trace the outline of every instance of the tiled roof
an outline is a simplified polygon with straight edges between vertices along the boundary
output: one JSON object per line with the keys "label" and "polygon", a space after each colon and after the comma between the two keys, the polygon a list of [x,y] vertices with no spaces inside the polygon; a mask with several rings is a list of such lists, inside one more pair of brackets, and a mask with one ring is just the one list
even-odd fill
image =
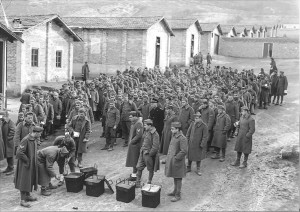
{"label": "tiled roof", "polygon": [[22,42],[23,44],[24,40],[17,35],[8,28],[3,24],[0,21],[0,33],[5,35],[6,33],[6,37],[7,35],[9,41],[12,42],[15,40],[18,40]]}
{"label": "tiled roof", "polygon": [[[236,31],[236,33],[240,33],[245,32],[243,31],[247,28],[243,25],[233,25]],[[221,26],[222,28],[222,32],[223,30],[223,25]]]}
{"label": "tiled roof", "polygon": [[202,29],[202,31],[213,31],[216,27],[217,29],[218,24],[216,23],[200,23],[200,25]]}
{"label": "tiled roof", "polygon": [[152,17],[65,17],[61,18],[66,22],[66,24],[72,27],[94,28],[111,29],[147,29],[149,28],[154,24],[161,20],[163,17],[159,16],[156,16]]}
{"label": "tiled roof", "polygon": [[196,24],[194,23],[198,20],[192,19],[169,19],[167,20],[169,24],[172,29],[188,29],[191,25]]}
{"label": "tiled roof", "polygon": [[[22,32],[33,27],[37,25],[51,20],[55,20],[58,25],[64,29],[66,33],[73,37],[74,41],[82,41],[82,39],[71,29],[66,25],[58,15],[54,14],[50,14],[46,15],[38,15],[24,16],[20,16],[14,15],[16,16],[11,16],[7,17],[8,21],[10,25],[10,30],[14,32]],[[20,27],[16,28],[13,28],[13,20],[16,19],[20,19],[21,23]],[[0,22],[4,23],[4,18],[2,15],[0,18]]]}
{"label": "tiled roof", "polygon": [[[41,15],[23,16],[16,16],[18,15],[12,16],[8,16],[7,18],[9,22],[10,26],[12,26],[13,22],[13,20],[18,18],[20,19],[22,23],[22,27],[17,29],[21,31],[24,30],[25,30],[31,27],[43,22],[56,16],[58,16],[54,14],[50,14],[48,15]],[[4,18],[2,15],[0,18],[0,22],[4,22]]]}
{"label": "tiled roof", "polygon": [[221,23],[221,28],[223,33],[229,33],[232,29],[233,27],[234,29],[234,25],[222,25]]}
{"label": "tiled roof", "polygon": [[286,38],[274,37],[260,38],[244,38],[236,37],[232,38],[224,37],[220,37],[225,41],[229,41],[229,40],[233,42],[245,41],[246,42],[263,42],[280,43],[299,43],[299,39],[297,38]]}

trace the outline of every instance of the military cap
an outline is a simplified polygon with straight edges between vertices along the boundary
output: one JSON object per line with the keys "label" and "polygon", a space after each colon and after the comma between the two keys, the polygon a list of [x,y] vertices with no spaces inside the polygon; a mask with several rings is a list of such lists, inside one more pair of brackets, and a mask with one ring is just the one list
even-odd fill
{"label": "military cap", "polygon": [[45,129],[43,127],[35,126],[34,125],[33,132],[41,132]]}
{"label": "military cap", "polygon": [[172,122],[171,124],[171,128],[172,127],[178,128],[181,127],[181,123],[179,122]]}
{"label": "military cap", "polygon": [[220,104],[216,107],[219,109],[221,109],[225,110],[225,109],[224,105]]}
{"label": "military cap", "polygon": [[244,106],[240,109],[249,111],[249,108],[246,106]]}
{"label": "military cap", "polygon": [[86,112],[84,108],[81,108],[77,111],[80,113],[85,113]]}
{"label": "military cap", "polygon": [[24,116],[24,113],[23,112],[19,112],[18,115],[19,116]]}
{"label": "military cap", "polygon": [[67,146],[62,146],[64,147],[60,148],[60,153],[64,154],[68,154],[69,152],[66,147]]}
{"label": "military cap", "polygon": [[144,124],[153,124],[153,121],[150,119],[146,119],[145,121],[144,119]]}
{"label": "military cap", "polygon": [[152,98],[151,103],[158,103],[158,99],[154,98]]}
{"label": "military cap", "polygon": [[129,112],[129,117],[130,115],[133,116],[137,116],[137,112],[136,111],[133,111]]}
{"label": "military cap", "polygon": [[194,115],[194,117],[201,117],[201,114],[198,110]]}

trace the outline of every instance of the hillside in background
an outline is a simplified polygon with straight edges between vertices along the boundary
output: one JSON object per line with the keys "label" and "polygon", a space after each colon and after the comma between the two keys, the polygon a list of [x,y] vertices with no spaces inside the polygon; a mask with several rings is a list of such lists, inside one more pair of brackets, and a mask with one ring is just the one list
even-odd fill
{"label": "hillside in background", "polygon": [[[296,0],[289,0],[287,1],[279,0],[203,0],[2,0],[7,15],[51,14],[56,13],[62,16],[88,16],[92,17],[97,16],[154,16],[161,15],[167,18],[177,17],[182,18],[197,18],[202,22],[214,22],[236,24],[259,24],[272,25],[278,23],[299,23],[299,2]],[[1,10],[1,15],[3,15]]]}

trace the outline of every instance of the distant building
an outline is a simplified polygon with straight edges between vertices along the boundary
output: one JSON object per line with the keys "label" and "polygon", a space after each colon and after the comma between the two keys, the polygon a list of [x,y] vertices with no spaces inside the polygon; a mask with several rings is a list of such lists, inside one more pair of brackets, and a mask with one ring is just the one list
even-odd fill
{"label": "distant building", "polygon": [[6,108],[7,102],[7,65],[7,43],[10,42],[10,43],[20,41],[18,42],[24,43],[24,41],[19,36],[14,33],[4,25],[0,22],[0,84],[1,82],[0,91],[0,109],[2,109]]}
{"label": "distant building", "polygon": [[71,79],[73,68],[73,42],[79,42],[83,40],[71,30],[61,19],[58,15],[36,15],[34,16],[9,17],[10,26],[11,30],[24,40],[24,43],[17,41],[7,44],[7,91],[13,95],[19,95],[29,85],[44,82],[63,81]]}
{"label": "distant building", "polygon": [[209,52],[211,55],[216,54],[218,54],[219,46],[219,42],[221,34],[222,36],[222,31],[220,25],[221,24],[213,23],[200,23],[201,29],[202,29],[202,33],[200,43],[200,51],[201,51],[203,55],[205,55]]}
{"label": "distant building", "polygon": [[251,38],[253,38],[256,32],[256,31],[253,25],[244,25],[246,29],[248,37]]}
{"label": "distant building", "polygon": [[220,40],[220,45],[219,54],[225,56],[233,57],[252,58],[267,58],[271,57],[276,58],[280,58],[299,59],[299,37],[294,39],[288,38],[271,37],[267,38],[234,38],[222,37]]}
{"label": "distant building", "polygon": [[237,37],[248,37],[248,35],[246,27],[243,25],[234,25],[234,27],[236,31]]}
{"label": "distant building", "polygon": [[191,58],[193,58],[195,54],[198,54],[200,50],[200,42],[202,30],[198,20],[192,19],[168,19],[168,22],[173,31],[175,35],[174,37],[171,37],[170,54],[170,65],[188,66],[190,64]]}
{"label": "distant building", "polygon": [[223,37],[236,37],[237,35],[235,27],[232,25],[225,25],[221,24],[222,34]]}
{"label": "distant building", "polygon": [[294,24],[284,24],[280,25],[281,28],[286,29],[300,29],[300,24],[298,23]]}
{"label": "distant building", "polygon": [[131,66],[136,67],[144,67],[153,68],[157,65],[163,69],[169,65],[170,55],[170,37],[175,35],[164,17],[64,17],[63,20],[78,34],[83,38],[84,43],[76,44],[74,48],[74,71],[77,75],[81,73],[81,68],[84,62],[88,62],[91,76],[97,76],[101,73],[107,73],[114,74],[118,70],[123,71]]}

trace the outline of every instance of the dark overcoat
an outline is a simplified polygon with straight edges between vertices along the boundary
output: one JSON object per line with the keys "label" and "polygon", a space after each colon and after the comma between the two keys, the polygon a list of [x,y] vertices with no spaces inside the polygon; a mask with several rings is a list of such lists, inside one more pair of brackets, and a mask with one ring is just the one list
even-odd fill
{"label": "dark overcoat", "polygon": [[215,122],[215,113],[213,109],[209,107],[208,107],[204,109],[201,109],[201,118],[206,125],[207,125],[208,129],[208,130],[212,130]]}
{"label": "dark overcoat", "polygon": [[17,125],[15,132],[14,137],[14,139],[13,137],[15,147],[18,147],[22,139],[30,133],[31,133],[35,125],[34,123],[29,124],[25,121],[21,122]]}
{"label": "dark overcoat", "polygon": [[[2,131],[1,129],[0,132],[0,161],[4,159],[5,158],[4,151],[5,148],[3,140]],[[0,128],[2,128],[2,122],[0,122]]]}
{"label": "dark overcoat", "polygon": [[187,156],[188,160],[193,161],[200,161],[206,158],[206,149],[208,137],[208,128],[206,124],[202,121],[198,121],[200,122],[192,122],[187,132],[188,148],[188,152]]}
{"label": "dark overcoat", "polygon": [[55,171],[53,167],[54,163],[55,162],[59,159],[59,155],[60,149],[58,146],[49,146],[37,152],[37,156],[38,174],[38,185],[44,186],[48,186],[51,181],[51,178],[55,177],[56,175]]}
{"label": "dark overcoat", "polygon": [[8,122],[3,121],[2,126],[2,133],[4,145],[5,146],[4,150],[4,154],[5,158],[13,157],[14,155],[14,140],[13,140],[15,132],[15,125],[12,120],[9,119]]}
{"label": "dark overcoat", "polygon": [[[86,153],[87,151],[87,142],[82,141],[85,139],[87,139],[88,141],[90,134],[91,126],[91,122],[85,117],[84,121],[83,121],[79,137],[79,139],[77,138],[73,140],[76,141],[76,139],[78,139],[78,143],[76,143],[77,147],[77,153]],[[73,133],[75,128],[76,122],[79,117],[80,116],[75,116],[70,123],[70,126],[69,124],[71,134]]]}
{"label": "dark overcoat", "polygon": [[188,143],[186,137],[181,133],[183,132],[179,132],[172,136],[166,160],[165,169],[165,176],[167,177],[180,178],[184,178],[186,175],[186,170],[185,157],[187,153],[188,149]]}
{"label": "dark overcoat", "polygon": [[278,81],[278,75],[274,75],[272,76],[271,77],[271,95],[276,95],[277,91]]}
{"label": "dark overcoat", "polygon": [[32,187],[34,187],[34,190],[37,190],[38,173],[37,162],[37,143],[38,139],[35,138],[30,135],[26,135],[22,140],[19,146],[18,147],[16,154],[16,159],[18,159],[16,168],[14,181],[15,185],[15,188],[20,190],[21,191],[31,192],[32,191]]}
{"label": "dark overcoat", "polygon": [[235,148],[234,150],[238,152],[241,152],[245,154],[250,154],[252,150],[252,135],[254,134],[255,130],[255,121],[251,116],[249,113],[248,115],[244,116],[242,116],[237,127],[238,133],[236,140]]}
{"label": "dark overcoat", "polygon": [[260,100],[266,103],[268,103],[268,101],[271,85],[270,87],[270,83],[265,80],[262,80],[261,83],[261,87]]}
{"label": "dark overcoat", "polygon": [[153,125],[156,129],[156,130],[161,138],[163,128],[164,126],[164,114],[165,110],[160,109],[162,108],[157,107],[152,109],[151,110],[149,114],[149,118],[153,120]]}
{"label": "dark overcoat", "polygon": [[275,94],[280,95],[284,95],[284,90],[287,90],[288,84],[287,77],[285,76],[279,76],[278,78],[277,89],[277,93]]}
{"label": "dark overcoat", "polygon": [[239,120],[239,110],[238,106],[235,101],[228,101],[226,102],[225,103],[226,112],[229,116],[231,121],[232,126],[233,124],[234,123]]}
{"label": "dark overcoat", "polygon": [[178,121],[178,117],[176,116],[172,116],[170,117],[166,117],[164,121],[164,127],[162,133],[161,141],[160,152],[161,153],[164,155],[167,155],[170,143],[172,136],[171,127],[171,123],[174,122]]}
{"label": "dark overcoat", "polygon": [[194,111],[192,107],[188,105],[187,105],[183,107],[182,106],[179,117],[179,121],[181,122],[182,130],[183,135],[186,135],[186,133],[190,125],[194,118],[193,115],[194,115]]}
{"label": "dark overcoat", "polygon": [[213,130],[214,130],[214,132],[211,146],[217,147],[220,148],[226,148],[227,144],[227,133],[231,126],[231,120],[228,114],[224,113],[220,113],[222,114],[218,114],[216,119],[216,123]]}
{"label": "dark overcoat", "polygon": [[143,129],[143,124],[141,120],[138,120],[134,123],[132,123],[129,136],[129,143],[126,162],[126,167],[136,167],[139,158],[140,152],[141,144],[143,132],[144,128]]}

